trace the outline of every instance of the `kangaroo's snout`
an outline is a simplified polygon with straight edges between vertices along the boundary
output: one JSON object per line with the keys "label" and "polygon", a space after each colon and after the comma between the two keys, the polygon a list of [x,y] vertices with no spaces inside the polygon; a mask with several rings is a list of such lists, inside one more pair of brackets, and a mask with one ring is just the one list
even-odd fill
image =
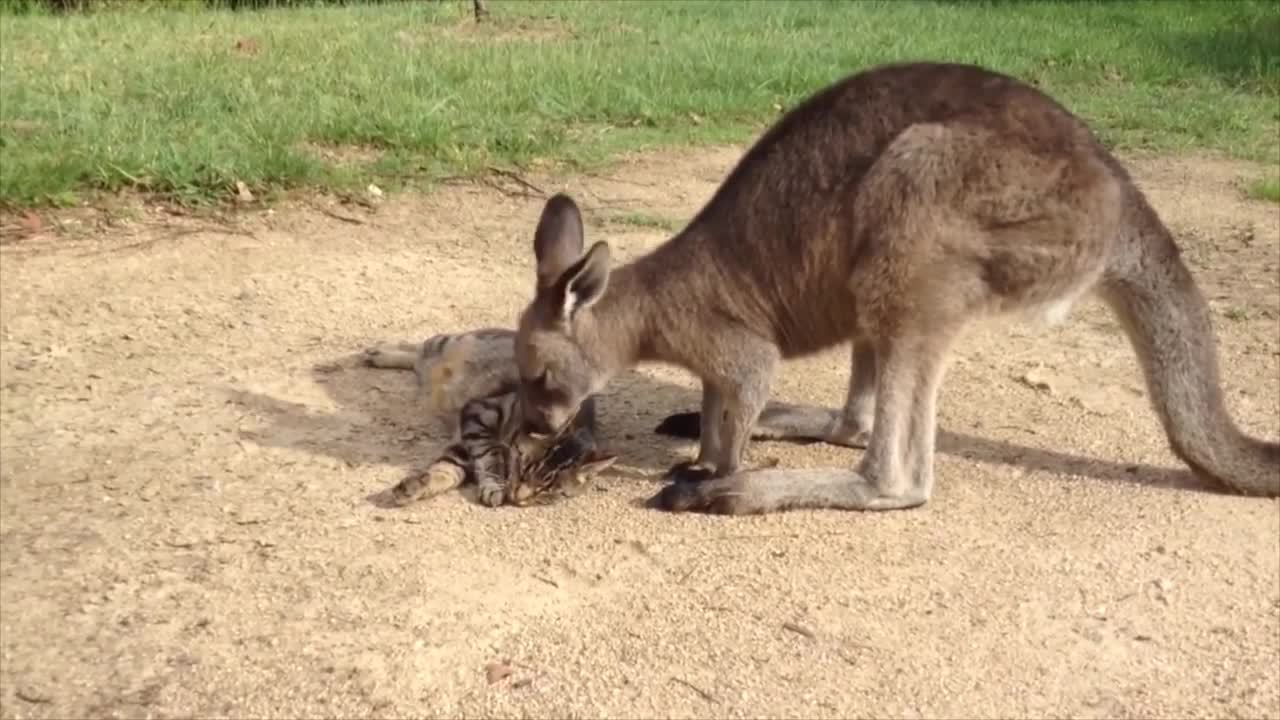
{"label": "kangaroo's snout", "polygon": [[538,412],[525,412],[522,424],[522,432],[527,435],[545,435],[553,433],[556,429],[548,419],[545,414]]}

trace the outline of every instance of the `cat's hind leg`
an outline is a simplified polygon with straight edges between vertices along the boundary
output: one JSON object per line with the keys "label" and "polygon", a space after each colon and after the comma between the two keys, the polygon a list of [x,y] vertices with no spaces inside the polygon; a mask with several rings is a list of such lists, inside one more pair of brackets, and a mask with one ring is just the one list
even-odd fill
{"label": "cat's hind leg", "polygon": [[420,343],[401,342],[395,343],[380,344],[365,349],[363,358],[365,364],[376,368],[413,370],[421,347]]}

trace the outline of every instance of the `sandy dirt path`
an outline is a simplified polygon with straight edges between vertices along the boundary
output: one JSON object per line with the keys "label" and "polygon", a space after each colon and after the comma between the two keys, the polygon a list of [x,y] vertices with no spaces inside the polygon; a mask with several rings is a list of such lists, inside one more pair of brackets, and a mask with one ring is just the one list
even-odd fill
{"label": "sandy dirt path", "polygon": [[[615,381],[600,408],[610,443],[624,457],[591,494],[552,508],[488,510],[457,494],[400,510],[380,509],[367,499],[428,460],[444,438],[414,404],[410,374],[360,367],[356,354],[378,340],[420,339],[435,332],[512,323],[532,284],[531,235],[542,201],[478,184],[389,199],[374,211],[315,202],[244,215],[226,224],[152,211],[106,223],[74,214],[64,228],[0,246],[0,603],[0,715],[6,718],[227,716],[782,717],[929,716],[1280,717],[1280,503],[1230,496],[1202,486],[1168,453],[1131,351],[1111,316],[1089,299],[1061,327],[1041,331],[1010,323],[975,327],[960,344],[941,397],[937,495],[926,508],[887,515],[804,512],[742,519],[665,515],[636,506],[658,489],[657,476],[694,446],[651,434],[663,415],[696,407],[695,383],[681,372],[652,366]],[[1276,206],[1246,200],[1235,182],[1261,168],[1218,161],[1133,157],[1135,174],[1177,235],[1214,309],[1231,412],[1253,434],[1280,437],[1280,215]],[[585,206],[589,239],[608,238],[624,259],[662,242],[661,218],[679,225],[709,196],[740,148],[635,156],[596,176],[530,179],[547,193],[566,188]],[[776,400],[838,404],[845,388],[844,349],[786,365],[775,387]],[[756,442],[748,460],[798,466],[854,462],[855,450]]]}

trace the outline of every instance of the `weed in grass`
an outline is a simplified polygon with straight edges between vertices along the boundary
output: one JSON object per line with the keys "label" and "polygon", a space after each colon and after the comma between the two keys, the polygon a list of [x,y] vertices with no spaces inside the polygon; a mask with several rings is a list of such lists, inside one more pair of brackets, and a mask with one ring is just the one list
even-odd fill
{"label": "weed in grass", "polygon": [[1250,184],[1247,189],[1247,193],[1250,198],[1269,201],[1275,203],[1280,203],[1280,176],[1274,176],[1272,177],[1259,179]]}
{"label": "weed in grass", "polygon": [[644,212],[634,211],[613,216],[609,218],[609,222],[635,227],[660,230],[670,233],[680,229],[681,225],[676,221],[665,217]]}

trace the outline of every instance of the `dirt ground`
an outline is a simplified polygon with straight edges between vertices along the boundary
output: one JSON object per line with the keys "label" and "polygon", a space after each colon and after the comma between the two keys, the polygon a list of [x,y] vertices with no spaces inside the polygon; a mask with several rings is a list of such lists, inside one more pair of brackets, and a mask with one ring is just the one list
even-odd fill
{"label": "dirt ground", "polygon": [[[531,236],[542,200],[509,177],[497,183],[447,186],[428,195],[393,196],[372,208],[306,200],[220,222],[147,209],[130,214],[70,213],[0,247],[0,383],[3,387],[0,480],[0,715],[6,718],[230,716],[779,717],[1280,717],[1280,503],[1221,494],[1198,483],[1167,450],[1129,346],[1098,301],[1085,301],[1062,326],[1044,331],[1005,322],[974,328],[960,345],[942,394],[937,494],[923,509],[885,514],[798,512],[756,518],[670,516],[636,506],[693,444],[651,434],[663,415],[697,406],[693,380],[677,370],[651,366],[617,379],[600,407],[609,442],[623,457],[590,494],[548,509],[485,509],[459,494],[392,511],[368,499],[429,460],[444,438],[415,405],[410,374],[359,366],[366,345],[488,325],[511,325],[532,286]],[[1176,234],[1214,309],[1230,409],[1243,427],[1265,437],[1280,437],[1280,211],[1246,199],[1236,183],[1265,169],[1217,160],[1129,157],[1136,175]],[[544,193],[567,188],[585,206],[589,241],[607,237],[624,259],[656,245],[706,199],[740,153],[739,147],[630,157],[608,172],[569,178],[527,178]],[[774,398],[835,405],[844,397],[845,349],[785,366]],[[756,442],[748,460],[798,466],[854,462],[855,450]]]}

